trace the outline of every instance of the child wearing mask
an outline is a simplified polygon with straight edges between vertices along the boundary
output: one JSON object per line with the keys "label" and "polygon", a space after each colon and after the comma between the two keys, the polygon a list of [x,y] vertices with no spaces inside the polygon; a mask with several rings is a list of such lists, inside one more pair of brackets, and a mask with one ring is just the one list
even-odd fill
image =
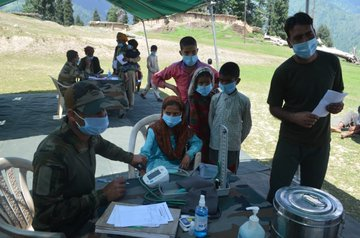
{"label": "child wearing mask", "polygon": [[161,99],[159,91],[157,87],[152,83],[152,79],[153,75],[159,71],[158,58],[156,54],[157,54],[157,49],[159,48],[155,45],[152,45],[151,48],[151,53],[147,58],[147,65],[148,71],[147,84],[145,88],[141,94],[139,95],[144,99],[146,99],[146,95],[150,88],[151,87],[153,88],[154,94],[158,102],[162,102],[163,100]]}
{"label": "child wearing mask", "polygon": [[[186,114],[188,114],[189,107],[188,100],[188,90],[191,78],[196,69],[200,67],[210,67],[214,74],[216,79],[218,78],[218,74],[216,70],[212,68],[208,65],[200,61],[197,56],[198,52],[197,43],[195,39],[190,36],[185,36],[180,41],[180,50],[179,52],[182,57],[182,60],[174,63],[154,75],[152,79],[153,83],[158,87],[171,89],[176,95],[180,97],[182,101],[186,106]],[[175,79],[175,85],[173,85],[167,82],[165,82],[171,78]]]}
{"label": "child wearing mask", "polygon": [[184,119],[184,105],[179,97],[175,96],[170,96],[164,99],[162,106],[161,118],[153,124],[149,126],[145,143],[141,150],[140,154],[147,158],[147,171],[162,165],[162,166],[166,167],[169,172],[177,172],[179,168],[186,170],[190,168],[190,165],[193,160],[196,153],[200,151],[202,144],[201,140],[193,133]]}
{"label": "child wearing mask", "polygon": [[201,159],[203,163],[210,163],[209,158],[210,127],[208,121],[209,110],[211,99],[214,94],[218,92],[218,90],[213,88],[215,84],[213,71],[208,67],[199,67],[194,73],[189,87],[188,94],[189,101],[190,107],[190,116],[189,125],[191,129],[193,129],[197,136],[202,140],[203,144],[201,151]]}
{"label": "child wearing mask", "polygon": [[219,75],[219,86],[222,92],[213,96],[210,103],[209,120],[209,125],[211,129],[209,156],[210,162],[216,164],[218,161],[218,156],[220,144],[220,125],[226,126],[228,130],[228,169],[236,174],[239,164],[239,160],[241,144],[249,134],[252,124],[250,109],[251,106],[249,98],[237,90],[236,86],[240,81],[240,68],[235,62],[227,62],[220,68]]}

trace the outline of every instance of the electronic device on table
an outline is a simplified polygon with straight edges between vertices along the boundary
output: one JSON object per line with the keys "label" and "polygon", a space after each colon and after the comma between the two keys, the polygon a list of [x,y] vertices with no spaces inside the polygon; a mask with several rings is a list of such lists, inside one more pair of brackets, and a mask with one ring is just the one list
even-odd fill
{"label": "electronic device on table", "polygon": [[169,182],[169,173],[167,169],[163,166],[159,166],[147,172],[142,178],[144,182],[148,187],[153,188],[160,184],[167,182]]}

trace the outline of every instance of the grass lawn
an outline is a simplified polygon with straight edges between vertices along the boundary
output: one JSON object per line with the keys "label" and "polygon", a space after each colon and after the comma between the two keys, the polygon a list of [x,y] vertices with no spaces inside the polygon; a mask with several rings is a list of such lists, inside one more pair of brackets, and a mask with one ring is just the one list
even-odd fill
{"label": "grass lawn", "polygon": [[[12,31],[5,31],[10,26],[23,18],[15,17],[6,25],[6,18],[0,15],[0,20],[3,27],[0,32],[4,36],[9,37],[25,35],[34,39],[44,45],[44,50],[40,51],[36,50],[32,51],[27,50],[14,52],[0,51],[0,93],[34,92],[54,90],[54,86],[47,75],[57,76],[65,61],[64,55],[67,47],[81,49],[88,44],[94,45],[96,54],[101,56],[101,61],[104,71],[109,70],[106,66],[111,65],[115,33],[103,30],[83,27],[65,28],[52,23],[46,23],[26,18],[25,24],[28,30],[16,28]],[[268,164],[271,162],[277,140],[279,128],[279,122],[270,115],[266,101],[271,78],[274,71],[279,64],[292,54],[291,50],[287,47],[279,47],[263,41],[261,36],[257,35],[248,36],[244,45],[243,36],[222,24],[217,24],[217,45],[219,50],[250,55],[255,59],[264,60],[262,64],[251,62],[240,64],[241,72],[241,81],[237,88],[250,98],[252,105],[253,128],[248,138],[243,144],[242,149],[254,158]],[[360,192],[359,188],[360,178],[358,172],[360,168],[360,157],[359,140],[347,139],[341,140],[339,134],[332,134],[331,153],[324,189],[330,192],[341,200],[347,212],[360,221]],[[202,47],[206,46],[209,50],[213,43],[211,28],[207,27],[200,28],[192,27],[178,27],[169,31],[149,31],[148,36],[150,41],[163,40],[172,41],[177,44],[180,38],[187,35],[193,35]],[[360,85],[359,80],[360,66],[341,61],[346,92],[350,95],[346,96],[344,112],[334,117],[339,117],[349,110],[355,110],[360,103]],[[175,48],[171,51],[162,53],[159,59],[161,68],[173,62],[171,56],[178,53],[179,48]],[[46,45],[50,38],[55,38],[63,49],[52,48],[46,49]],[[224,53],[219,55],[221,63],[229,60],[237,62],[242,59],[236,57],[229,59]],[[141,68],[146,69],[145,60],[141,60]],[[136,32],[137,35],[143,36],[143,32]],[[170,90],[164,90],[165,93],[171,94]],[[146,87],[144,82],[142,87]]]}

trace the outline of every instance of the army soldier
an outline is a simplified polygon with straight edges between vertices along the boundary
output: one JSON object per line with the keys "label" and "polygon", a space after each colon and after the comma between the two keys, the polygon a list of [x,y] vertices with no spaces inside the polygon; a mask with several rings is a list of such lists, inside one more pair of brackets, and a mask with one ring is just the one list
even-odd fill
{"label": "army soldier", "polygon": [[95,155],[98,154],[109,159],[127,163],[133,166],[146,165],[146,161],[144,157],[127,152],[101,137],[100,134],[105,131],[109,123],[106,109],[107,103],[103,94],[96,86],[86,81],[82,81],[75,84],[65,92],[65,102],[67,109],[67,114],[60,127],[45,138],[38,147],[34,155],[33,166],[34,170],[33,187],[33,197],[35,208],[35,213],[33,224],[34,230],[61,232],[72,237],[85,229],[89,220],[93,218],[95,211],[101,206],[107,205],[108,202],[123,198],[125,191],[125,180],[121,178],[115,179],[101,190],[95,190],[95,174],[96,164]]}

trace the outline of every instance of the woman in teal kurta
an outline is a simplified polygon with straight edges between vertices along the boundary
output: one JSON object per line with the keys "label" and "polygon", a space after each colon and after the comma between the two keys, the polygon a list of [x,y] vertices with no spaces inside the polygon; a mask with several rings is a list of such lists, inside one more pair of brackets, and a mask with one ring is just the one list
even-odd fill
{"label": "woman in teal kurta", "polygon": [[169,172],[177,172],[179,168],[184,169],[189,169],[189,166],[194,158],[195,154],[201,150],[202,142],[193,132],[189,127],[185,119],[184,120],[185,112],[184,105],[179,97],[175,96],[170,96],[164,99],[162,107],[161,119],[160,119],[148,128],[147,137],[144,145],[141,149],[140,154],[145,156],[147,159],[147,171],[148,171],[161,165],[166,167]]}

